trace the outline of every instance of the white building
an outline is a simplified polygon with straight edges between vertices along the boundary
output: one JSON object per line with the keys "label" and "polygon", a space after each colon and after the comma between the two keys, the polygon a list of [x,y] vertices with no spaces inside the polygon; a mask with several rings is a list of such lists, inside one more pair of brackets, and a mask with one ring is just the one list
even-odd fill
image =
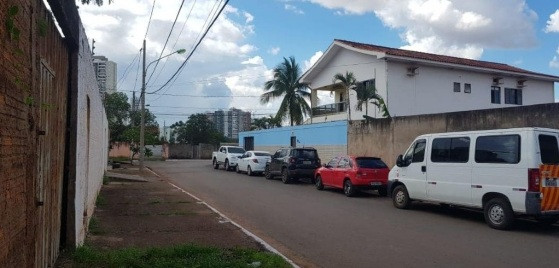
{"label": "white building", "polygon": [[[384,98],[391,116],[402,116],[439,113],[550,103],[554,103],[554,82],[559,82],[559,77],[533,72],[504,64],[482,61],[404,50],[341,40],[335,40],[322,57],[301,77],[300,81],[308,85],[312,89],[311,104],[313,115],[310,121],[314,123],[348,119],[347,105],[347,92],[343,90],[334,90],[333,77],[338,73],[352,72],[359,82],[374,83],[380,95]],[[364,106],[361,112],[356,109],[357,100],[354,91],[350,89],[351,120],[362,120],[366,110]],[[318,91],[329,92],[335,101],[326,105],[319,103]],[[383,114],[372,104],[368,104],[368,116],[380,118]]]}
{"label": "white building", "polygon": [[106,93],[111,94],[116,92],[117,86],[117,64],[114,62],[109,60],[104,56],[93,56],[93,63],[97,79],[99,86],[100,92],[102,96]]}

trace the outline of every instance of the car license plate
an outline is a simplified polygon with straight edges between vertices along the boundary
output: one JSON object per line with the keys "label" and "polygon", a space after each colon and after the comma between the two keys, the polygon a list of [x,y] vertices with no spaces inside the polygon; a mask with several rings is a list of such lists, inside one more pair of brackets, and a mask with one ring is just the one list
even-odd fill
{"label": "car license plate", "polygon": [[378,186],[382,184],[381,182],[371,182],[370,185],[373,186]]}
{"label": "car license plate", "polygon": [[545,186],[548,187],[556,187],[558,186],[557,181],[557,179],[551,178],[546,178],[545,181]]}
{"label": "car license plate", "polygon": [[303,164],[308,165],[309,165],[313,162],[311,161],[303,161]]}

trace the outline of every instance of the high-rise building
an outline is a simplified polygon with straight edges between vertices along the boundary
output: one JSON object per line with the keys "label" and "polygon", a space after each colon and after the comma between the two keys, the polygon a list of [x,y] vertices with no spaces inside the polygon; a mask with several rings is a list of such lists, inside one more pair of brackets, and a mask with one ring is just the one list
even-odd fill
{"label": "high-rise building", "polygon": [[217,130],[223,134],[226,137],[234,139],[238,138],[239,131],[241,132],[250,130],[251,120],[251,112],[245,112],[239,109],[232,108],[227,111],[219,110],[212,113],[206,113],[209,120],[212,121]]}
{"label": "high-rise building", "polygon": [[98,82],[100,92],[103,97],[104,93],[111,94],[116,92],[117,82],[117,64],[114,62],[109,60],[104,56],[93,56],[93,63],[97,80]]}

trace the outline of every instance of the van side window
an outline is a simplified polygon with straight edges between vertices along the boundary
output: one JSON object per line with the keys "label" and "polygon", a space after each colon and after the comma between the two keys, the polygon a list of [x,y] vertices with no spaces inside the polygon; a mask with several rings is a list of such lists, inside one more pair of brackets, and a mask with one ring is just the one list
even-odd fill
{"label": "van side window", "polygon": [[559,164],[559,148],[556,136],[548,135],[543,135],[543,134],[538,136],[539,145],[541,156],[541,160],[543,164]]}
{"label": "van side window", "polygon": [[468,162],[469,158],[469,149],[470,139],[466,137],[458,137],[456,138],[438,138],[434,139],[432,144],[431,159],[432,162],[444,162],[463,163]]}
{"label": "van side window", "polygon": [[478,163],[494,163],[515,164],[520,162],[520,152],[521,148],[520,137],[519,135],[497,135],[493,136],[481,136],[476,139],[475,161]]}
{"label": "van side window", "polygon": [[425,149],[426,141],[425,139],[420,139],[422,140],[417,140],[415,143],[406,154],[403,159],[409,163],[419,162],[423,162],[424,160]]}

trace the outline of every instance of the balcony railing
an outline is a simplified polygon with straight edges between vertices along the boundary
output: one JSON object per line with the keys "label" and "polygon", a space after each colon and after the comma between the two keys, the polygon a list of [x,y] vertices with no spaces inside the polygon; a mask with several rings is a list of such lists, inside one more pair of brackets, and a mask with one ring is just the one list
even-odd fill
{"label": "balcony railing", "polygon": [[319,116],[328,115],[332,114],[343,113],[347,111],[347,106],[346,102],[337,102],[339,103],[334,103],[325,105],[317,106],[312,108],[312,116]]}

